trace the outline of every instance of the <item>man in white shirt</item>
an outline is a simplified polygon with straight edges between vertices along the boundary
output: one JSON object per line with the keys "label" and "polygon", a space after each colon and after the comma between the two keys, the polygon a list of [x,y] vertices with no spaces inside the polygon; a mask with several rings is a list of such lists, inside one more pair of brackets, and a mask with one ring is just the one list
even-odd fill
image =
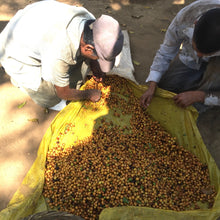
{"label": "man in white shirt", "polygon": [[212,71],[207,71],[207,68],[210,69],[209,65],[215,65],[219,63],[220,59],[220,0],[198,0],[180,10],[169,26],[166,33],[163,43],[157,53],[151,66],[149,75],[146,81],[149,85],[148,90],[144,92],[140,101],[142,106],[146,107],[150,104],[155,92],[157,86],[166,90],[178,93],[174,98],[174,102],[181,107],[186,107],[193,104],[202,103],[206,105],[220,105],[220,69],[219,65]]}
{"label": "man in white shirt", "polygon": [[123,46],[123,35],[118,22],[110,16],[103,15],[96,19],[92,14],[82,7],[73,6],[52,0],[48,0],[31,4],[16,13],[3,30],[0,35],[0,61],[7,74],[9,74],[13,83],[17,86],[25,90],[35,102],[43,107],[49,108],[55,106],[62,100],[76,101],[81,100],[88,100],[95,102],[99,100],[102,92],[98,90],[78,90],[80,83],[86,79],[86,69],[91,69],[96,80],[102,80],[106,72],[110,71],[114,64],[115,58],[121,51]]}

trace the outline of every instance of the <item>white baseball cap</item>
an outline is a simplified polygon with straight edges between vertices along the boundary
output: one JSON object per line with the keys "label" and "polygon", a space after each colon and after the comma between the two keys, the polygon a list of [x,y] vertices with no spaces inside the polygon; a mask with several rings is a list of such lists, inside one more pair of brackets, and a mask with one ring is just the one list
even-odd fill
{"label": "white baseball cap", "polygon": [[109,72],[113,67],[115,62],[115,58],[122,50],[124,38],[122,31],[121,31],[119,23],[113,17],[106,15],[102,15],[98,18],[97,18],[93,24],[93,37],[95,48],[96,51],[99,58],[98,61],[100,65],[101,70],[104,72]]}

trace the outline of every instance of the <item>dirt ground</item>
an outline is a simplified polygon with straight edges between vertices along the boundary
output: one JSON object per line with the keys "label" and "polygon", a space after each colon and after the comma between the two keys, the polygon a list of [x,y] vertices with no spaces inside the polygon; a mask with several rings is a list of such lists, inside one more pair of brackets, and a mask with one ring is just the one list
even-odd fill
{"label": "dirt ground", "polygon": [[[58,112],[50,110],[47,114],[44,109],[38,106],[25,94],[17,88],[12,85],[7,75],[1,68],[0,74],[0,136],[0,210],[5,208],[30,168],[36,157],[39,145],[43,136],[51,122]],[[97,17],[103,14],[109,14],[118,20],[124,30],[127,30],[129,34],[132,59],[134,61],[135,73],[134,73],[136,80],[140,83],[144,83],[146,78],[155,53],[163,39],[165,30],[178,11],[186,5],[190,4],[193,0],[110,0],[78,0],[77,2],[85,7]],[[220,168],[220,113],[220,108],[216,107],[199,116],[198,121],[198,126],[205,143]],[[33,1],[23,0],[1,0],[0,9],[0,30],[2,30],[9,20],[17,11]],[[76,1],[69,0],[64,2],[71,4],[76,3]],[[26,103],[22,108],[18,108],[21,103]]]}

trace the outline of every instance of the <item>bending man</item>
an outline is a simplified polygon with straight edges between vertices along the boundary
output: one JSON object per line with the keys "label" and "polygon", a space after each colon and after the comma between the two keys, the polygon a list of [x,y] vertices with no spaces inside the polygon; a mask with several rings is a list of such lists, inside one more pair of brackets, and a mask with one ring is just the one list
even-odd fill
{"label": "bending man", "polygon": [[6,72],[11,76],[11,80],[13,84],[25,90],[36,103],[43,107],[49,108],[55,106],[62,100],[71,100],[75,101],[82,100],[88,100],[95,102],[99,100],[102,92],[98,90],[78,90],[80,83],[85,80],[87,71],[84,71],[87,66],[91,69],[96,80],[102,80],[106,72],[110,71],[114,64],[115,58],[121,51],[123,46],[123,35],[117,21],[113,18],[107,15],[103,15],[97,19],[83,7],[72,6],[55,1],[41,1],[29,5],[22,10],[19,10],[6,26],[0,35],[0,61]]}

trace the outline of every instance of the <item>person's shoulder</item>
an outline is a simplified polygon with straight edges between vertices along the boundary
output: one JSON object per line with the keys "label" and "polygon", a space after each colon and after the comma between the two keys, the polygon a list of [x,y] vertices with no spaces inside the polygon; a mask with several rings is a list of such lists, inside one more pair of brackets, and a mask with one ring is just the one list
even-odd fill
{"label": "person's shoulder", "polygon": [[217,7],[219,6],[220,8],[220,0],[199,0],[192,2],[181,9],[180,12],[185,12],[190,11],[197,10],[198,14],[200,12],[200,8],[206,10],[213,7]]}
{"label": "person's shoulder", "polygon": [[195,22],[203,13],[212,8],[219,7],[220,7],[220,0],[199,0],[192,2],[193,3],[187,5],[184,7],[177,13],[176,18],[180,23],[187,23],[191,24]]}

